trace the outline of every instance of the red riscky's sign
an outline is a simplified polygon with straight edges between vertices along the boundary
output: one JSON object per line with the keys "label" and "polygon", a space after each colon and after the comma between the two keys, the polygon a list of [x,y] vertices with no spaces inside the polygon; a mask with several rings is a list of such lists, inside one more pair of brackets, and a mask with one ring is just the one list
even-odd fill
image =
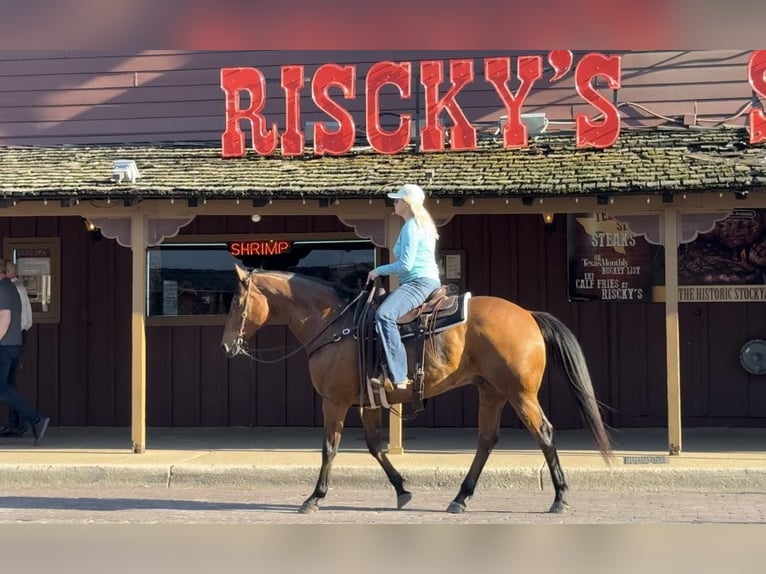
{"label": "red riscky's sign", "polygon": [[[751,54],[748,65],[748,78],[753,91],[761,98],[766,98],[766,50],[756,50]],[[750,143],[760,143],[766,140],[766,117],[761,109],[752,108],[749,115],[750,139]]]}
{"label": "red riscky's sign", "polygon": [[[477,146],[477,131],[465,115],[455,97],[474,80],[474,61],[470,59],[449,60],[447,74],[450,85],[444,94],[439,90],[445,79],[445,66],[443,61],[422,61],[419,65],[420,86],[413,86],[413,63],[384,61],[372,64],[365,78],[365,131],[368,142],[378,153],[393,154],[403,151],[412,139],[412,114],[401,113],[397,127],[386,129],[381,125],[380,92],[385,85],[395,85],[402,98],[412,98],[414,90],[423,88],[423,124],[419,149],[424,152],[444,151],[445,130],[449,129],[450,150],[474,150]],[[263,112],[266,101],[266,79],[257,68],[222,68],[221,85],[226,97],[226,129],[222,136],[222,157],[240,157],[246,154],[246,137],[239,125],[241,119],[249,122],[253,149],[260,155],[272,155],[280,145],[282,155],[295,156],[304,154],[305,135],[301,129],[300,112],[301,91],[305,84],[304,65],[281,66],[281,85],[285,95],[285,130],[280,134],[276,123],[269,124]],[[576,147],[606,148],[617,142],[620,130],[620,117],[616,106],[594,88],[594,80],[601,78],[612,91],[620,87],[621,61],[620,56],[589,53],[581,58],[575,68],[575,88],[580,97],[594,108],[592,115],[576,114]],[[330,97],[329,89],[340,89],[344,100],[356,99],[356,66],[327,63],[318,67],[311,79],[311,95],[316,106],[338,125],[332,130],[322,121],[314,125],[314,155],[343,155],[354,145],[356,129],[353,117],[343,105]],[[511,76],[511,57],[484,58],[484,81],[492,85],[505,109],[508,120],[503,129],[504,148],[522,148],[528,145],[527,129],[521,118],[524,103],[532,88],[543,76],[543,56],[519,56],[516,63],[516,74],[520,84],[514,93],[507,87]],[[560,79],[573,67],[573,56],[570,50],[554,50],[548,53],[548,61],[555,73],[550,82]],[[453,121],[447,129],[437,119],[446,112]],[[248,106],[241,107],[242,92],[249,94]]]}

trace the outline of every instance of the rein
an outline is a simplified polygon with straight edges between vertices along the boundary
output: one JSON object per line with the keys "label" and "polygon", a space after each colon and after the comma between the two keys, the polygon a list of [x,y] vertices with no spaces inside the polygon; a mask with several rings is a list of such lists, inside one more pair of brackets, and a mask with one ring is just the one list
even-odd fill
{"label": "rein", "polygon": [[[263,359],[251,353],[249,346],[244,337],[245,323],[247,319],[251,285],[253,281],[253,274],[256,270],[252,270],[249,274],[244,306],[241,315],[241,323],[239,331],[234,344],[238,354],[243,354],[253,361],[263,364],[271,364],[280,362],[304,350],[317,341],[321,335],[341,318],[342,318],[347,311],[358,302],[365,293],[364,289],[325,325],[320,329],[318,333],[307,342],[290,352],[276,359]],[[341,331],[340,334],[335,334],[331,339],[308,352],[309,357],[316,351],[324,345],[340,341],[343,337],[352,333],[352,329],[346,328]],[[255,352],[274,351],[288,348],[286,347],[274,347],[276,348],[257,350]]]}

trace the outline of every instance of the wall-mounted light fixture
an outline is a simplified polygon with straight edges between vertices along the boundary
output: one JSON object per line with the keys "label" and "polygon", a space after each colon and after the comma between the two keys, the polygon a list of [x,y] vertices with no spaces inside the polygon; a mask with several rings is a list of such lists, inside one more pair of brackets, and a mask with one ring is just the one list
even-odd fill
{"label": "wall-mounted light fixture", "polygon": [[597,195],[597,204],[600,205],[608,205],[610,202],[610,196],[605,194],[601,194]]}
{"label": "wall-mounted light fixture", "polygon": [[546,212],[542,214],[542,216],[543,220],[546,225],[551,225],[554,221],[554,214],[550,212]]}
{"label": "wall-mounted light fixture", "polygon": [[140,176],[137,166],[134,160],[129,160],[122,159],[113,161],[113,170],[111,178],[113,182],[120,184],[125,180],[129,181],[131,183],[135,183]]}
{"label": "wall-mounted light fixture", "polygon": [[[543,133],[547,130],[548,124],[548,120],[544,112],[540,112],[538,113],[525,113],[521,114],[521,121],[526,126],[528,137],[534,137]],[[507,115],[503,115],[499,117],[498,126],[498,135],[501,134],[507,121]]]}
{"label": "wall-mounted light fixture", "polygon": [[64,198],[60,200],[60,203],[61,207],[66,208],[71,207],[73,204],[73,200],[70,198]]}
{"label": "wall-mounted light fixture", "polygon": [[195,197],[190,197],[187,199],[187,203],[189,207],[198,207],[199,203],[199,198]]}
{"label": "wall-mounted light fixture", "polygon": [[86,218],[85,217],[84,222],[85,227],[88,232],[92,232],[96,230],[97,229],[96,225]]}
{"label": "wall-mounted light fixture", "polygon": [[739,190],[741,191],[736,191],[735,190],[734,195],[737,200],[745,200],[748,198],[749,192],[746,190]]}

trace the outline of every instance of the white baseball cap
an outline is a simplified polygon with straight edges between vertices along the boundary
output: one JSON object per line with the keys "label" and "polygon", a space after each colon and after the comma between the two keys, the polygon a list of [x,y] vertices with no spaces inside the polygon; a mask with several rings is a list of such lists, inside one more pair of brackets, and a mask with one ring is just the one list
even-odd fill
{"label": "white baseball cap", "polygon": [[425,194],[422,188],[415,184],[405,184],[398,189],[398,191],[387,194],[390,199],[401,199],[410,204],[416,204],[423,205],[425,198]]}

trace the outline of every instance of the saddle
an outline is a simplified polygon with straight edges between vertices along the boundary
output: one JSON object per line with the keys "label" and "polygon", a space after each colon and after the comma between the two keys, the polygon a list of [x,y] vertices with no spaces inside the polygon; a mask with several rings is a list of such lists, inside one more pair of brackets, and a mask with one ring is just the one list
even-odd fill
{"label": "saddle", "polygon": [[[360,303],[360,307],[355,311],[355,321],[358,344],[361,388],[360,393],[360,404],[367,404],[366,398],[372,408],[384,407],[390,408],[390,403],[412,402],[414,412],[408,418],[412,418],[424,409],[424,388],[425,344],[438,333],[466,322],[468,302],[471,296],[470,292],[457,295],[448,295],[448,287],[443,285],[432,292],[420,306],[403,315],[396,321],[408,355],[408,370],[412,375],[413,384],[411,389],[401,390],[388,385],[376,388],[370,379],[387,380],[386,363],[382,345],[375,326],[375,310],[389,294],[386,290],[373,285],[367,300]],[[405,341],[414,338],[414,343]]]}

